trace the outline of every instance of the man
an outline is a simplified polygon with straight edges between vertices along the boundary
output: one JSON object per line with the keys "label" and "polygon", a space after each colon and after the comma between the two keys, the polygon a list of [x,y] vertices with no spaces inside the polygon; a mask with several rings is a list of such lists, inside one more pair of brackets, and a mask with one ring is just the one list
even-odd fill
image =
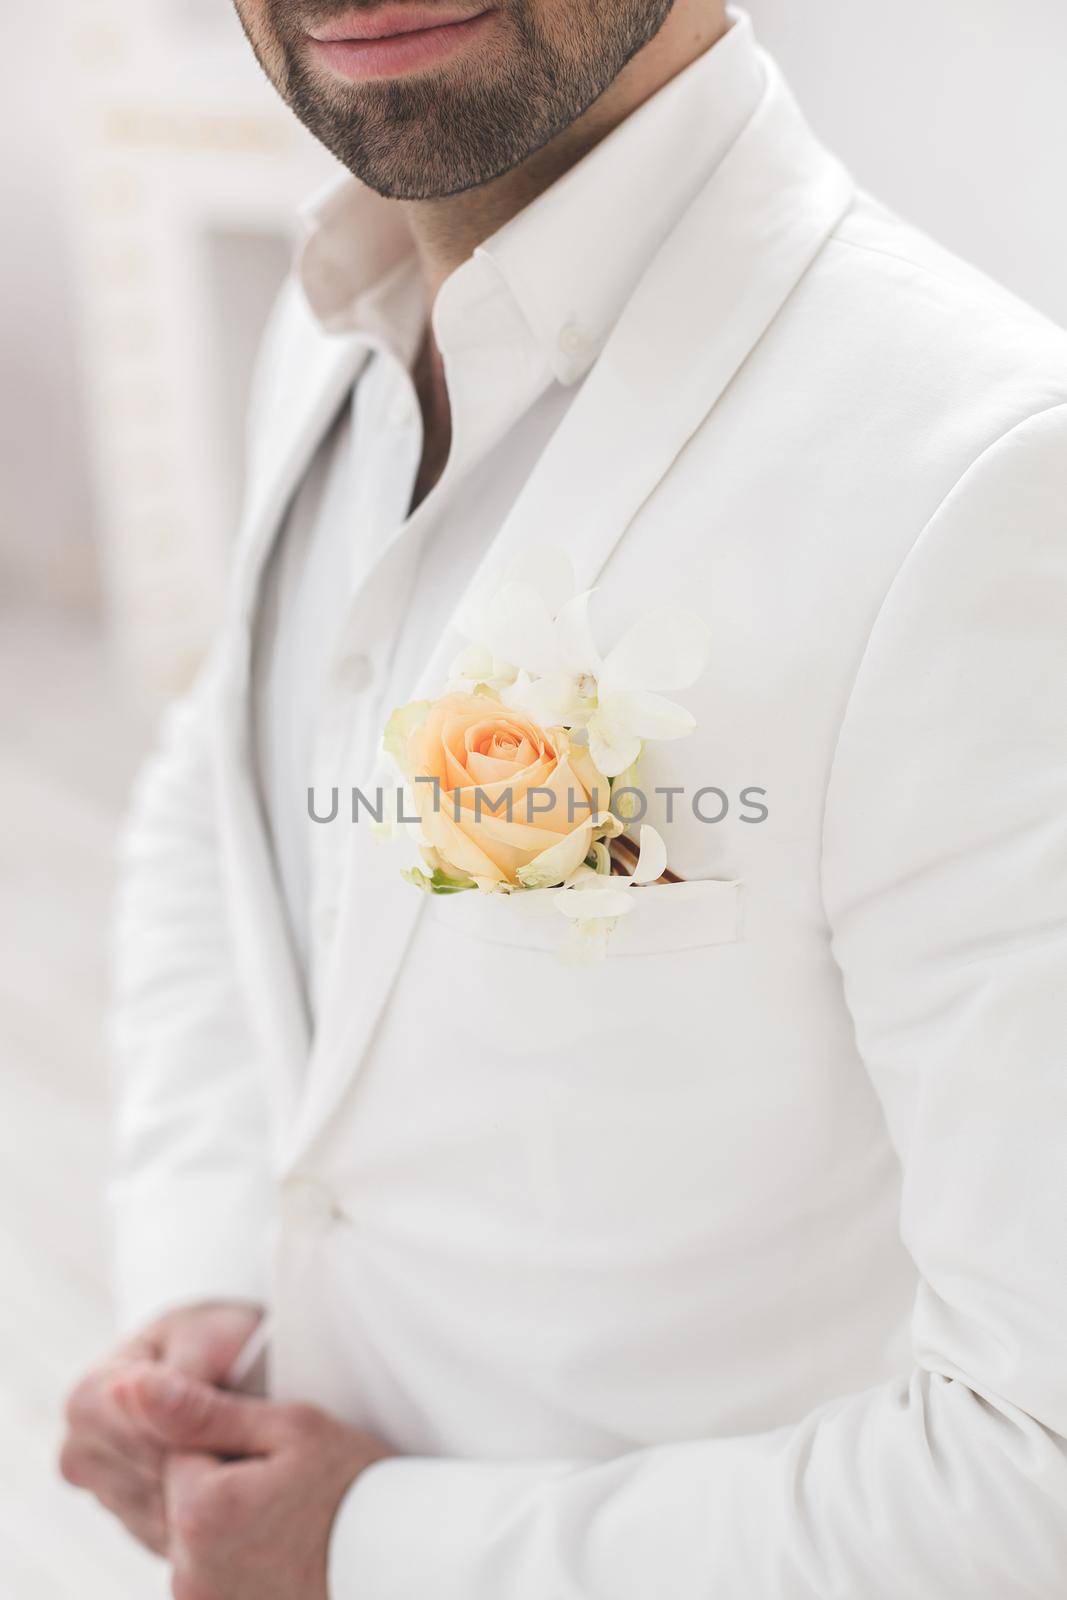
{"label": "man", "polygon": [[[125,1345],[74,1392],[63,1467],[173,1563],[177,1600],[699,1600],[1000,1600],[1061,1596],[1067,1574],[1067,1142],[1067,343],[1058,331],[873,204],[814,140],[744,20],[705,0],[517,0],[347,5],[237,0],[253,49],[292,108],[357,177],[326,199],[267,339],[254,408],[248,506],[220,648],[144,780],[131,824],[119,945],[120,1173],[115,1191]],[[566,548],[608,643],[653,603],[681,603],[711,630],[711,668],[686,698],[698,731],[649,749],[641,775],[677,881],[644,890],[637,939],[591,968],[566,967],[495,896],[418,896],[368,827],[308,820],[307,787],[366,783],[389,711],[445,687],[461,599],[488,574],[554,543]],[[269,1306],[269,1397],[236,1394],[235,1360]],[[737,805],[744,789],[762,790],[766,817]]]}

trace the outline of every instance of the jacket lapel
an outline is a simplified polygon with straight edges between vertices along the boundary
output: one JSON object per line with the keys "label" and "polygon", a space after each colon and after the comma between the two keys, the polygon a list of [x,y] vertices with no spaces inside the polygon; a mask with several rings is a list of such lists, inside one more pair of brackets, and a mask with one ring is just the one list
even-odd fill
{"label": "jacket lapel", "polygon": [[308,317],[300,330],[299,361],[280,361],[288,382],[284,392],[265,395],[229,598],[229,614],[222,635],[224,693],[216,748],[223,855],[230,877],[230,903],[234,909],[236,954],[248,994],[254,998],[254,1023],[264,1043],[278,1128],[287,1126],[306,1072],[311,1037],[305,996],[280,895],[254,767],[250,694],[254,618],[261,576],[293,494],[352,385],[366,350],[357,338],[325,337]]}
{"label": "jacket lapel", "polygon": [[[533,544],[565,542],[581,590],[595,583],[623,533],[715,405],[852,202],[855,185],[844,168],[817,143],[772,62],[767,62],[768,86],[760,106],[726,158],[665,243],[631,299],[602,354],[472,582],[473,589]],[[428,662],[414,697],[435,694],[459,643],[452,626]]]}
{"label": "jacket lapel", "polygon": [[[816,142],[771,62],[765,95],[749,124],[654,260],[473,580],[472,588],[532,543],[565,541],[582,588],[594,584],[619,539],[707,416],[851,204],[855,186],[843,168]],[[396,854],[376,843],[367,828],[353,828],[340,923],[313,1057],[311,1082],[289,1148],[294,1160],[330,1118],[361,1063],[426,900],[400,880]],[[451,624],[428,660],[413,697],[430,698],[440,692],[459,641]]]}

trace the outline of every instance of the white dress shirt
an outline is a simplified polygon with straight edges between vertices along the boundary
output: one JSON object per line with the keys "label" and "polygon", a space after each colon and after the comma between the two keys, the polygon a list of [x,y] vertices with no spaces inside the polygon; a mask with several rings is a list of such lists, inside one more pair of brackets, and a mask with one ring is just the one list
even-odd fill
{"label": "white dress shirt", "polygon": [[[350,668],[348,687],[362,689],[353,741],[362,754],[355,767],[369,776],[384,720],[407,695],[428,642],[440,635],[479,561],[562,419],[658,244],[708,178],[758,101],[765,77],[749,21],[742,16],[719,42],[637,112],[566,176],[489,240],[445,282],[433,309],[433,329],[444,363],[452,413],[453,445],[442,477],[415,514],[408,514],[422,451],[422,420],[411,374],[426,316],[410,234],[397,206],[345,180],[311,208],[299,273],[309,303],[325,329],[362,335],[367,356],[352,396],[298,492],[266,575],[258,632],[254,705],[260,779],[291,936],[306,977],[312,968],[311,836],[317,825],[307,814],[315,735],[327,677],[355,592],[378,554],[391,544],[404,544],[410,577],[390,589],[392,603]],[[615,227],[615,197],[621,184],[629,187],[628,231]],[[316,795],[316,810],[329,814],[330,788]]]}

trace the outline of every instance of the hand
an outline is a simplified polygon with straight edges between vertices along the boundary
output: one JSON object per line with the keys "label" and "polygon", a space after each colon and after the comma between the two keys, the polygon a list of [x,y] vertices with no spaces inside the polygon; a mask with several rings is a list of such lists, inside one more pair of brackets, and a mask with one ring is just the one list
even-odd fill
{"label": "hand", "polygon": [[250,1306],[206,1305],[180,1309],[159,1319],[116,1350],[107,1361],[90,1371],[73,1390],[67,1405],[67,1432],[60,1458],[60,1470],[70,1484],[89,1490],[140,1542],[160,1555],[167,1552],[163,1491],[164,1450],[157,1436],[136,1420],[117,1400],[117,1386],[123,1378],[148,1363],[164,1363],[212,1385],[222,1382],[231,1365],[261,1319],[262,1312]]}
{"label": "hand", "polygon": [[284,1405],[228,1394],[150,1364],[125,1376],[117,1392],[134,1425],[150,1433],[166,1453],[165,1501],[175,1600],[327,1600],[328,1545],[334,1518],[347,1489],[365,1468],[392,1454],[380,1441],[309,1406]]}

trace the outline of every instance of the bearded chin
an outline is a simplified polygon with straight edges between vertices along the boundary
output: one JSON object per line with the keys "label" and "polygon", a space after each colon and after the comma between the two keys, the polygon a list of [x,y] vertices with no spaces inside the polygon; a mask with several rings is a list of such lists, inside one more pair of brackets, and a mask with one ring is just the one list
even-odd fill
{"label": "bearded chin", "polygon": [[[347,85],[326,83],[307,63],[302,7],[276,0],[269,14],[277,51],[252,42],[261,63],[298,118],[351,173],[385,197],[412,200],[444,198],[485,184],[516,167],[578,119],[658,30],[673,7],[670,0],[572,0],[565,37],[557,41],[543,32],[526,0],[513,0],[499,11],[492,57],[467,74],[447,71],[428,77]],[[316,21],[351,10],[351,0],[338,0],[327,7],[315,6]]]}

